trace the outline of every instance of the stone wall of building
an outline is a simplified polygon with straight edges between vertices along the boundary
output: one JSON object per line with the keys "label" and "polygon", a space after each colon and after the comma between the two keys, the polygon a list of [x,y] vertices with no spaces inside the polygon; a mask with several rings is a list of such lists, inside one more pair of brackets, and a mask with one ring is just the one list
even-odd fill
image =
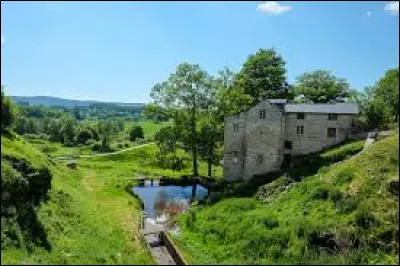
{"label": "stone wall of building", "polygon": [[[265,100],[248,111],[246,121],[246,149],[244,171],[243,179],[246,181],[250,179],[253,175],[261,174],[280,169],[282,158],[282,145],[284,133],[284,118],[281,109],[277,106],[266,101]],[[265,109],[265,118],[260,118],[260,111]]]}
{"label": "stone wall of building", "polygon": [[[233,116],[225,117],[224,138],[224,179],[230,181],[241,180],[243,177],[244,162],[244,158],[246,151],[245,147],[246,131],[246,113],[242,113],[238,116]],[[239,131],[235,132],[235,124],[239,125],[238,126],[238,130]]]}
{"label": "stone wall of building", "polygon": [[[289,153],[294,155],[299,154],[306,154],[320,150],[325,147],[336,144],[344,140],[349,136],[352,124],[352,115],[340,114],[337,115],[337,120],[328,120],[328,114],[306,113],[304,115],[304,120],[297,119],[297,113],[287,113],[285,121],[285,141],[292,141],[292,150],[285,149],[285,153]],[[327,132],[329,128],[336,128],[336,137],[328,137]],[[302,126],[304,127],[302,135],[297,134],[297,126]]]}

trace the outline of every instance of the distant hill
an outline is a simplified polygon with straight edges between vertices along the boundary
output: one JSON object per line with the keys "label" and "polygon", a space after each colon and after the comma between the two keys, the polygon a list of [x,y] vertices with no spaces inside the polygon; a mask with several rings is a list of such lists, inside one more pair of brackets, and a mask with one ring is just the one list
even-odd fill
{"label": "distant hill", "polygon": [[88,106],[95,103],[110,104],[121,106],[143,106],[146,104],[140,103],[132,103],[110,102],[105,102],[89,100],[77,100],[65,99],[56,97],[44,96],[11,96],[12,100],[17,103],[29,103],[29,105],[33,105],[56,106],[60,106],[68,108],[72,108],[75,106]]}

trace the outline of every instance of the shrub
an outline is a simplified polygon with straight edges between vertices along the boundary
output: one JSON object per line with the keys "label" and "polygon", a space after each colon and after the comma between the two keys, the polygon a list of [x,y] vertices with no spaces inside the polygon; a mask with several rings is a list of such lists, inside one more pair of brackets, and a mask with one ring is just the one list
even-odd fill
{"label": "shrub", "polygon": [[42,148],[42,152],[47,153],[52,153],[57,151],[58,149],[57,147],[49,145],[46,145],[46,146]]}
{"label": "shrub", "polygon": [[133,141],[134,141],[139,138],[144,138],[144,134],[143,129],[141,126],[137,125],[133,127],[132,128],[130,131],[130,140]]}
{"label": "shrub", "polygon": [[99,143],[95,143],[92,147],[92,151],[100,151],[102,149],[102,145]]}
{"label": "shrub", "polygon": [[344,214],[348,214],[355,210],[357,206],[356,201],[352,198],[348,196],[346,196],[337,202],[335,205],[337,209],[338,213]]}
{"label": "shrub", "polygon": [[337,190],[333,190],[329,192],[329,197],[335,204],[341,200],[343,196],[343,193],[341,191]]}
{"label": "shrub", "polygon": [[89,140],[93,138],[93,133],[89,130],[83,129],[85,130],[82,130],[78,133],[77,138],[77,142],[80,144],[84,144]]}
{"label": "shrub", "polygon": [[328,199],[329,191],[329,189],[322,187],[318,188],[313,192],[313,193],[311,197],[312,199],[317,200],[324,200]]}

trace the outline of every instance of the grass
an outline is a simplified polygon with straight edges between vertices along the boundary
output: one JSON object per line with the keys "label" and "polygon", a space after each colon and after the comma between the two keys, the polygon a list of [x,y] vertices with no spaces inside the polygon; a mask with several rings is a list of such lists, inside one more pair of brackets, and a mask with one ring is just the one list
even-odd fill
{"label": "grass", "polygon": [[8,163],[6,158],[12,157],[18,160],[26,160],[33,167],[37,168],[44,167],[50,169],[52,175],[51,188],[49,192],[49,199],[38,206],[36,210],[37,218],[44,229],[46,237],[51,246],[51,250],[47,251],[41,247],[37,247],[30,251],[23,247],[3,249],[3,235],[2,239],[1,264],[150,264],[155,263],[147,250],[140,242],[137,237],[138,229],[138,215],[140,208],[139,202],[122,188],[115,184],[123,177],[115,171],[109,171],[96,167],[84,167],[80,165],[76,170],[69,169],[61,164],[50,160],[26,141],[18,137],[13,140],[2,136],[1,142],[2,158],[2,166]]}
{"label": "grass", "polygon": [[[289,186],[283,181],[289,176],[281,177],[273,182],[277,186],[281,185],[286,188],[271,196],[261,193],[261,199],[272,197],[264,203],[255,197],[231,198],[222,200],[215,204],[201,205],[193,208],[178,218],[182,233],[173,235],[174,240],[183,252],[186,259],[193,264],[397,264],[399,259],[398,250],[398,210],[399,206],[398,197],[388,192],[388,185],[393,179],[398,180],[399,162],[399,134],[377,142],[361,153],[345,160],[319,169],[316,173],[306,176]],[[355,147],[344,146],[329,150],[322,156],[332,158],[353,149]]]}
{"label": "grass", "polygon": [[[191,162],[187,161],[184,168],[180,172],[162,168],[156,163],[155,156],[158,147],[154,144],[152,144],[141,148],[131,150],[123,153],[111,155],[104,157],[86,158],[79,159],[78,163],[83,167],[102,169],[105,171],[110,171],[116,174],[125,176],[129,179],[135,178],[139,173],[150,177],[159,177],[161,176],[174,177],[178,178],[184,175],[191,175]],[[222,167],[218,166],[219,167],[213,167],[213,176],[217,179],[222,179]],[[199,162],[199,174],[205,176],[207,172],[207,165],[203,162]]]}

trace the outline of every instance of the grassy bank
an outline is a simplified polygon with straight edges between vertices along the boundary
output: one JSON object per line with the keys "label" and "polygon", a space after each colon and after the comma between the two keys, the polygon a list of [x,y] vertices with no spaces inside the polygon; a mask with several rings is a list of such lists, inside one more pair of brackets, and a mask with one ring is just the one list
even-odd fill
{"label": "grassy bank", "polygon": [[[256,197],[231,198],[220,201],[216,204],[195,207],[180,217],[179,221],[182,231],[180,235],[174,235],[174,239],[185,254],[185,258],[191,263],[198,264],[376,264],[398,264],[398,212],[399,204],[397,195],[389,191],[391,181],[398,180],[399,162],[399,150],[398,133],[394,136],[377,142],[365,151],[339,163],[319,168],[315,174],[302,177],[298,182],[286,183],[287,176],[278,179],[268,186],[284,187],[276,193],[265,193],[269,190],[264,185]],[[337,156],[342,153],[338,149],[329,151],[327,157]]]}
{"label": "grassy bank", "polygon": [[[108,184],[117,184],[121,176],[112,171],[106,171],[102,168],[79,165],[78,169],[72,170],[55,161],[49,159],[21,138],[11,139],[2,136],[1,142],[2,158],[2,185],[6,182],[9,186],[2,186],[2,196],[5,188],[11,189],[22,173],[11,169],[13,161],[26,161],[30,169],[48,169],[51,174],[51,188],[47,193],[48,197],[34,207],[34,221],[43,231],[42,240],[49,243],[48,251],[40,244],[31,243],[36,233],[25,233],[30,228],[19,226],[11,220],[4,223],[5,216],[2,209],[2,239],[1,264],[126,264],[152,264],[153,260],[145,247],[141,245],[137,237],[138,229],[138,216],[140,208],[138,201],[134,198],[121,187]],[[8,170],[3,170],[3,165],[8,165]],[[16,230],[17,240],[12,237]],[[19,211],[14,215],[23,215]],[[41,178],[40,174],[34,178]]]}

